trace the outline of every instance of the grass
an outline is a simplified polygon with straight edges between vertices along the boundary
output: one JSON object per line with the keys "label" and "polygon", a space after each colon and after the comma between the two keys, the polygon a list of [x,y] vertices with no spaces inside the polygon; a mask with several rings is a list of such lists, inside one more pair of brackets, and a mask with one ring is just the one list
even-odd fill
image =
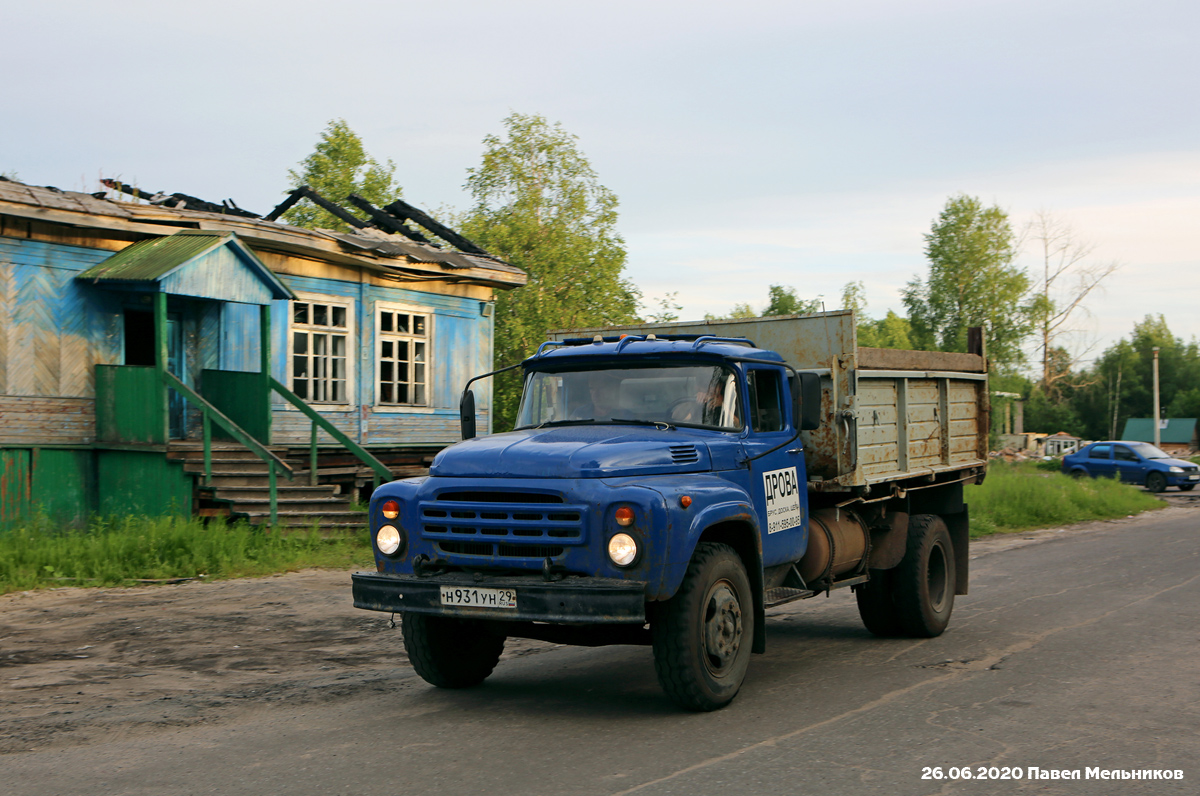
{"label": "grass", "polygon": [[1048,472],[1047,463],[1010,463],[996,462],[991,464],[984,485],[966,487],[964,496],[970,507],[972,536],[1049,527],[1084,521],[1115,518],[1164,507],[1165,503],[1136,487],[1111,479],[1075,479],[1058,472]]}
{"label": "grass", "polygon": [[370,565],[372,556],[367,532],[324,538],[315,528],[307,532],[271,533],[242,522],[229,525],[217,520],[206,524],[196,519],[127,517],[95,519],[83,530],[59,530],[45,520],[0,532],[0,594],[22,590],[63,586],[108,586],[196,577],[220,578],[258,576],[313,567],[349,568]]}

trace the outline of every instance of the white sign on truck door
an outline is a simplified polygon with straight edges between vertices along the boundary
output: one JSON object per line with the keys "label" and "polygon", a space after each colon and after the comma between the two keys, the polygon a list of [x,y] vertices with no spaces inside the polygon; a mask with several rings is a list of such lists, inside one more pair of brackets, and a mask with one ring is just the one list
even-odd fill
{"label": "white sign on truck door", "polygon": [[766,533],[771,534],[800,526],[802,519],[799,496],[799,486],[796,467],[764,472],[763,476],[766,510]]}

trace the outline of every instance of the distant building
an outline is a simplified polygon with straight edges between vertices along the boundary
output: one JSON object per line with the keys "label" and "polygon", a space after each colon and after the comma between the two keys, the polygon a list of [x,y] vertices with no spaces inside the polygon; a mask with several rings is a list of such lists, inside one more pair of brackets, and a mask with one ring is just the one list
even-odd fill
{"label": "distant building", "polygon": [[[1163,451],[1175,455],[1185,455],[1200,448],[1197,437],[1197,418],[1172,418],[1160,420],[1160,446]],[[1155,439],[1154,419],[1150,418],[1129,418],[1126,423],[1121,439],[1128,441],[1138,441],[1154,443]]]}
{"label": "distant building", "polygon": [[[215,205],[179,194],[152,197],[145,203],[30,186],[0,178],[0,521],[13,521],[40,512],[62,521],[79,521],[91,513],[229,514],[266,519],[268,476],[292,491],[271,506],[293,525],[317,518],[351,520],[347,506],[334,506],[335,492],[383,478],[422,472],[435,452],[458,439],[458,398],[468,378],[491,369],[494,294],[526,283],[524,272],[488,254],[402,202],[372,210],[376,228],[356,220],[352,234],[300,229],[260,217],[229,204]],[[476,385],[480,428],[490,428],[490,390],[487,380]],[[417,217],[441,239],[460,242],[435,247],[411,224]],[[206,470],[202,448],[206,434],[223,447]],[[244,445],[225,431],[220,418],[236,425]],[[148,195],[118,184],[125,195]],[[288,202],[313,196],[300,190]]]}
{"label": "distant building", "polygon": [[1052,457],[1063,456],[1078,451],[1082,439],[1063,432],[1058,433],[1041,438],[1038,442],[1041,446],[1043,455]]}

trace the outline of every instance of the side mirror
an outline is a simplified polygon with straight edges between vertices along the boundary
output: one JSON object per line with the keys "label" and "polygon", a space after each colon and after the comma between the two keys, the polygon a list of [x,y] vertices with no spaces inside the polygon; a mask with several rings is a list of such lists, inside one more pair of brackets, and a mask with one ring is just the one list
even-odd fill
{"label": "side mirror", "polygon": [[821,424],[821,391],[820,376],[810,372],[798,372],[799,381],[792,380],[793,415],[801,430],[813,430],[819,428]]}
{"label": "side mirror", "polygon": [[460,418],[461,438],[465,440],[473,438],[477,435],[476,422],[475,397],[473,391],[468,389],[464,391],[463,395],[460,401]]}

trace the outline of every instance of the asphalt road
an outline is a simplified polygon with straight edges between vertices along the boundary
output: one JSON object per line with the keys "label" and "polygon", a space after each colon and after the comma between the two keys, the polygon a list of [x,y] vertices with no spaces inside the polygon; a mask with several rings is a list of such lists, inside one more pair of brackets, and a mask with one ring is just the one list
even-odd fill
{"label": "asphalt road", "polygon": [[[484,687],[460,693],[433,689],[402,666],[387,675],[386,685],[317,703],[276,702],[212,723],[153,732],[120,731],[86,744],[0,755],[0,792],[16,794],[582,794],[1025,794],[1200,794],[1200,510],[1180,506],[1131,519],[988,541],[975,545],[971,595],[959,597],[950,629],[937,640],[878,640],[861,628],[849,593],[776,608],[768,617],[768,654],[754,657],[743,692],[729,708],[712,714],[680,713],[658,691],[648,648],[546,648],[505,661]],[[1028,770],[1178,770],[1184,780],[1030,779]],[[1022,768],[1018,779],[979,781],[947,778],[963,767]],[[940,767],[942,779],[922,779],[925,768]]]}

